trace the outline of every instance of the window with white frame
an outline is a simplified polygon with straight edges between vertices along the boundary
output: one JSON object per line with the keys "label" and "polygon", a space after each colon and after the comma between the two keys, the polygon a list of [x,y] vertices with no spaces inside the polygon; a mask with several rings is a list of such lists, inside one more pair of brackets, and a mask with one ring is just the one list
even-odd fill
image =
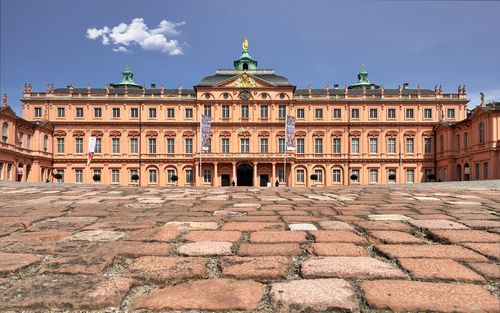
{"label": "window with white frame", "polygon": [[370,169],[369,172],[370,179],[370,183],[378,183],[378,169]]}
{"label": "window with white frame", "polygon": [[18,135],[18,146],[21,147],[22,147],[23,137],[24,135],[21,131]]}
{"label": "window with white frame", "polygon": [[222,108],[222,118],[225,118],[226,119],[230,117],[230,109],[229,105],[223,105]]}
{"label": "window with white frame", "polygon": [[26,141],[26,149],[30,149],[31,143],[31,135],[29,134],[25,135],[27,136]]}
{"label": "window with white frame", "polygon": [[211,183],[212,179],[212,173],[210,169],[206,169],[205,171],[204,169],[204,183]]}
{"label": "window with white frame", "polygon": [[[102,178],[102,173],[101,169],[94,169],[93,172],[93,176],[97,176],[96,175],[100,177],[101,178]],[[99,184],[101,181],[101,179],[98,180],[94,180],[95,185],[96,184]]]}
{"label": "window with white frame", "polygon": [[62,153],[64,153],[64,138],[57,138],[57,152],[61,154]]}
{"label": "window with white frame", "polygon": [[481,122],[479,126],[479,143],[482,144],[485,142],[485,126],[483,122]]}
{"label": "window with white frame", "polygon": [[285,175],[284,168],[280,168],[278,171],[278,176],[279,182],[284,182],[285,180]]}
{"label": "window with white frame", "polygon": [[149,118],[156,118],[157,116],[157,112],[156,108],[149,108],[148,113],[149,111]]}
{"label": "window with white frame", "polygon": [[285,138],[278,138],[278,143],[279,153],[285,153]]}
{"label": "window with white frame", "polygon": [[75,138],[75,153],[78,154],[83,154],[83,138]]}
{"label": "window with white frame", "polygon": [[406,138],[406,153],[409,154],[413,154],[414,152],[414,138]]}
{"label": "window with white frame", "polygon": [[337,108],[334,108],[333,111],[333,118],[336,119],[341,119],[341,111],[342,113],[341,109]]}
{"label": "window with white frame", "polygon": [[152,154],[156,154],[156,138],[148,138],[148,153]]}
{"label": "window with white frame", "polygon": [[406,172],[406,182],[409,183],[414,183],[414,169],[407,169]]}
{"label": "window with white frame", "polygon": [[138,118],[139,114],[139,109],[137,108],[131,108],[130,110],[130,114],[131,118]]}
{"label": "window with white frame", "polygon": [[175,118],[175,109],[173,108],[167,108],[167,118],[171,119]]}
{"label": "window with white frame", "polygon": [[432,153],[432,138],[424,138],[424,151],[427,155],[428,154]]}
{"label": "window with white frame", "polygon": [[79,108],[81,107],[77,108],[76,109],[76,117],[79,118],[83,118],[84,116],[84,108]]}
{"label": "window with white frame", "polygon": [[389,137],[388,140],[388,154],[395,154],[396,152],[396,138],[392,137]]}
{"label": "window with white frame", "polygon": [[296,153],[298,154],[304,154],[305,149],[304,142],[304,138],[297,138],[297,140],[296,138],[297,142]]}
{"label": "window with white frame", "polygon": [[340,154],[341,152],[341,138],[334,138],[333,141],[333,153],[336,154]]}
{"label": "window with white frame", "polygon": [[133,154],[137,154],[138,152],[138,138],[130,138],[130,153]]}
{"label": "window with white frame", "polygon": [[57,108],[57,116],[60,118],[65,117],[65,108],[61,107],[59,108]]}
{"label": "window with white frame", "polygon": [[120,142],[119,138],[112,138],[112,152],[113,154],[117,154],[120,153]]}
{"label": "window with white frame", "polygon": [[186,108],[185,111],[185,118],[190,119],[194,118],[193,117],[193,109],[191,108]]}
{"label": "window with white frame", "polygon": [[130,182],[133,183],[137,183],[138,181],[138,179],[135,179],[133,178],[137,178],[138,174],[138,169],[130,169]]}
{"label": "window with white frame", "polygon": [[297,114],[297,119],[304,119],[305,117],[305,110],[302,108],[298,108],[296,112]]}
{"label": "window with white frame", "polygon": [[359,119],[360,114],[359,113],[359,109],[355,108],[354,108],[352,109],[351,110],[351,118],[354,119]]}
{"label": "window with white frame", "polygon": [[322,154],[323,152],[323,139],[321,138],[315,138],[315,154]]}
{"label": "window with white frame", "polygon": [[427,119],[431,119],[432,117],[432,109],[428,108],[424,109],[424,118]]}
{"label": "window with white frame", "polygon": [[149,172],[149,183],[153,184],[157,183],[158,178],[157,177],[157,170],[155,169],[150,169]]}
{"label": "window with white frame", "polygon": [[94,108],[94,117],[97,118],[101,118],[102,116],[102,109],[100,108]]}
{"label": "window with white frame", "polygon": [[431,169],[424,169],[424,176],[425,176],[424,178],[426,182],[430,181],[431,179],[428,177],[433,174],[433,170]]}
{"label": "window with white frame", "polygon": [[460,150],[461,138],[460,134],[457,134],[456,137],[455,141],[456,149],[456,150]]}
{"label": "window with white frame", "polygon": [[279,105],[278,110],[278,118],[282,119],[285,118],[286,114],[286,106],[284,105]]}
{"label": "window with white frame", "polygon": [[447,111],[447,117],[450,119],[454,119],[455,117],[455,109],[451,108],[448,108]]}
{"label": "window with white frame", "polygon": [[360,178],[360,170],[358,169],[352,169],[351,172],[351,178],[350,176],[351,181],[355,183],[359,182]]}
{"label": "window with white frame", "polygon": [[264,119],[268,118],[268,105],[260,105],[260,113],[261,111],[260,117]]}
{"label": "window with white frame", "polygon": [[318,119],[323,119],[323,109],[320,108],[316,108],[315,111],[315,118]]}
{"label": "window with white frame", "polygon": [[192,184],[193,182],[193,170],[191,169],[187,169],[185,173],[185,179],[187,184]]}
{"label": "window with white frame", "polygon": [[465,132],[464,135],[464,149],[467,149],[468,147],[468,132]]}
{"label": "window with white frame", "polygon": [[75,183],[83,183],[83,170],[81,169],[76,169],[75,172]]}
{"label": "window with white frame", "polygon": [[118,184],[120,181],[120,170],[118,169],[112,169],[111,174],[112,174],[111,177],[111,183],[116,184]]}
{"label": "window with white frame", "polygon": [[120,118],[120,108],[112,108],[112,117],[115,118]]}
{"label": "window with white frame", "polygon": [[175,152],[175,139],[173,138],[167,138],[167,153],[170,154],[174,154]]}
{"label": "window with white frame", "polygon": [[42,115],[42,108],[40,107],[35,107],[34,111],[35,113],[35,117],[41,117]]}
{"label": "window with white frame", "polygon": [[185,153],[188,154],[192,154],[193,152],[193,139],[191,138],[186,138],[185,141]]}
{"label": "window with white frame", "polygon": [[249,153],[249,138],[241,138],[240,141],[240,153]]}
{"label": "window with white frame", "polygon": [[64,183],[64,171],[63,169],[59,169],[55,171],[57,172],[56,173],[61,175],[61,178],[56,180],[56,182],[60,183]]}
{"label": "window with white frame", "polygon": [[323,170],[321,169],[316,169],[315,168],[314,173],[316,175],[316,179],[315,182],[319,183],[323,182]]}
{"label": "window with white frame", "polygon": [[354,154],[359,154],[359,138],[355,137],[356,138],[351,138],[351,153]]}
{"label": "window with white frame", "polygon": [[396,182],[396,169],[392,168],[390,169],[388,169],[388,181],[391,182]]}
{"label": "window with white frame", "polygon": [[229,153],[229,138],[222,138],[222,153],[227,154]]}
{"label": "window with white frame", "polygon": [[406,111],[406,116],[405,114],[406,119],[413,119],[414,117],[414,109],[410,108],[407,108]]}
{"label": "window with white frame", "polygon": [[204,116],[211,117],[211,105],[204,105]]}
{"label": "window with white frame", "polygon": [[339,169],[333,169],[333,183],[341,183],[341,170]]}
{"label": "window with white frame", "polygon": [[175,176],[175,170],[173,169],[167,169],[167,183],[174,183],[174,181],[172,179],[173,176]]}
{"label": "window with white frame", "polygon": [[378,139],[376,138],[371,138],[369,139],[370,147],[370,153],[373,154],[377,154],[378,152]]}
{"label": "window with white frame", "polygon": [[305,179],[305,173],[303,169],[298,169],[296,172],[296,179],[297,183],[304,183]]}
{"label": "window with white frame", "polygon": [[248,119],[249,117],[249,106],[246,104],[245,104],[241,106],[241,118],[244,119]]}
{"label": "window with white frame", "polygon": [[396,117],[396,109],[392,108],[389,108],[387,112],[387,118],[390,119],[395,119]]}
{"label": "window with white frame", "polygon": [[378,117],[378,109],[374,108],[371,108],[369,111],[369,118],[372,119],[377,119]]}
{"label": "window with white frame", "polygon": [[263,153],[268,153],[268,138],[261,138],[260,141],[260,152]]}

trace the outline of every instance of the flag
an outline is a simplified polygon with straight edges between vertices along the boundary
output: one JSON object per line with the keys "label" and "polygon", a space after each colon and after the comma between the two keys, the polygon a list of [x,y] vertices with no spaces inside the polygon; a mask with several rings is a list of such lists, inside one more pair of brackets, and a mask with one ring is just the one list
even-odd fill
{"label": "flag", "polygon": [[295,149],[295,117],[286,115],[285,132],[285,146],[287,151],[294,151]]}
{"label": "flag", "polygon": [[89,165],[94,155],[95,148],[96,142],[96,137],[91,136],[89,139],[88,149],[87,162],[87,166]]}
{"label": "flag", "polygon": [[201,140],[201,152],[210,150],[210,138],[211,124],[211,120],[210,116],[208,116],[202,115],[200,122]]}

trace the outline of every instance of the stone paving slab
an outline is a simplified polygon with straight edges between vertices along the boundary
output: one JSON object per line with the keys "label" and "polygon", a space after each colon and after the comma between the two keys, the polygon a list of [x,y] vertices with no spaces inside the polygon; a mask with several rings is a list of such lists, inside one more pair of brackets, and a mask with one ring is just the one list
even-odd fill
{"label": "stone paving slab", "polygon": [[114,186],[49,184],[0,184],[0,312],[137,312],[141,313],[164,312],[190,313],[195,312],[350,312],[377,313],[389,311],[400,312],[500,312],[500,181],[378,186],[340,186],[329,188],[255,188],[239,187],[217,188],[131,188]]}

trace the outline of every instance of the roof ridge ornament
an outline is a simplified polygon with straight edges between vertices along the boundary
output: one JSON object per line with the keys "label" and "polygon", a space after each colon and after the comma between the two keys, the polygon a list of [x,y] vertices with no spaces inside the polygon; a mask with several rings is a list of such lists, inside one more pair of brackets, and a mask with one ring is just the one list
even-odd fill
{"label": "roof ridge ornament", "polygon": [[248,40],[246,36],[244,36],[242,42],[242,48],[243,52],[248,52],[249,44],[248,45]]}

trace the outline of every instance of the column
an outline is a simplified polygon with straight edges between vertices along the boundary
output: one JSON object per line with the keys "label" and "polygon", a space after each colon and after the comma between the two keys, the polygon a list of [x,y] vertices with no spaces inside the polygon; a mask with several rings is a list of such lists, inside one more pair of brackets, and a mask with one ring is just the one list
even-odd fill
{"label": "column", "polygon": [[236,167],[236,163],[234,162],[232,162],[232,179],[231,184],[234,181],[237,186],[237,182]]}
{"label": "column", "polygon": [[270,182],[271,180],[271,186],[274,186],[275,185],[276,177],[276,163],[272,163],[272,174]]}
{"label": "column", "polygon": [[214,187],[216,187],[220,186],[220,181],[218,175],[218,164],[216,161],[214,164]]}
{"label": "column", "polygon": [[260,183],[258,180],[258,165],[257,167],[258,163],[256,162],[253,163],[254,167],[254,187],[259,187]]}

